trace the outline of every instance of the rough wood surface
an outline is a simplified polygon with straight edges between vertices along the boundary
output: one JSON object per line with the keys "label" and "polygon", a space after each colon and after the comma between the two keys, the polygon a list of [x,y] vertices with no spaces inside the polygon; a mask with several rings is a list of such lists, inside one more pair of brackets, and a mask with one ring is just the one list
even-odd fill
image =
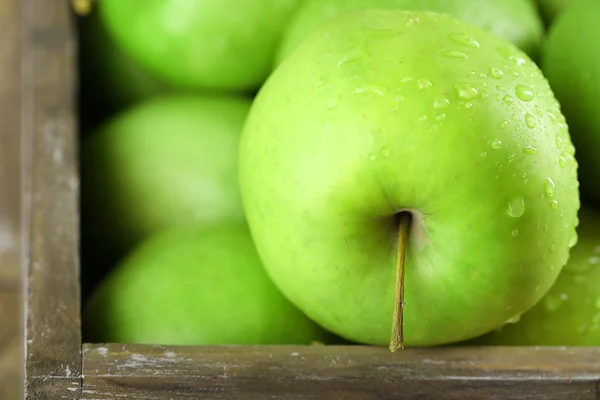
{"label": "rough wood surface", "polygon": [[27,291],[26,344],[26,392],[29,399],[76,399],[80,398],[81,372],[81,340],[79,311],[78,234],[78,196],[76,124],[76,41],[74,29],[74,18],[68,0],[23,0],[22,5],[24,30],[23,55],[23,125],[24,155],[23,170],[26,214],[27,264],[28,278]]}
{"label": "rough wood surface", "polygon": [[22,256],[20,243],[21,227],[21,193],[19,172],[20,168],[20,86],[20,35],[21,25],[19,0],[2,0],[0,11],[0,73],[0,115],[0,400],[15,400],[23,398],[23,350],[21,271]]}
{"label": "rough wood surface", "polygon": [[227,347],[186,347],[109,344],[85,344],[83,370],[84,376],[83,399],[105,400],[119,398],[160,399],[280,399],[284,400],[341,399],[371,400],[380,399],[583,399],[600,400],[600,348],[551,348],[451,347],[432,349],[409,349],[392,353],[387,349],[362,346],[301,346]]}

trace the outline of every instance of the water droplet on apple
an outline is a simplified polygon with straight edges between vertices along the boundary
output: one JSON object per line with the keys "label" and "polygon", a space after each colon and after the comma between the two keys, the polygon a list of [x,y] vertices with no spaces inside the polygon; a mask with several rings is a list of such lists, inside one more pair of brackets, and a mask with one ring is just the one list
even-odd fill
{"label": "water droplet on apple", "polygon": [[434,109],[439,110],[447,108],[449,106],[450,102],[447,98],[436,98],[433,105]]}
{"label": "water droplet on apple", "polygon": [[577,230],[573,230],[570,237],[568,246],[571,248],[572,247],[576,245],[578,241],[578,235],[576,231]]}
{"label": "water droplet on apple", "polygon": [[368,54],[365,48],[355,48],[347,52],[345,56],[338,61],[337,66],[339,69],[342,65],[360,60],[368,57]]}
{"label": "water droplet on apple", "polygon": [[521,316],[522,315],[518,314],[508,319],[506,323],[511,324],[515,324],[519,322],[521,318]]}
{"label": "water droplet on apple", "polygon": [[374,154],[369,154],[368,158],[370,162],[371,161],[375,161],[376,157]]}
{"label": "water droplet on apple", "polygon": [[525,146],[522,150],[523,153],[529,155],[537,155],[538,153],[538,152],[537,148],[531,145]]}
{"label": "water droplet on apple", "polygon": [[462,33],[453,33],[455,34],[450,34],[449,37],[454,42],[467,47],[475,49],[479,49],[480,45],[478,41],[474,38],[466,34]]}
{"label": "water droplet on apple", "polygon": [[536,108],[536,113],[539,117],[543,117],[544,113],[542,108],[538,105],[536,103],[535,110]]}
{"label": "water droplet on apple", "polygon": [[381,151],[381,155],[384,157],[388,157],[390,153],[390,150],[386,147],[384,147]]}
{"label": "water droplet on apple", "polygon": [[500,129],[505,129],[510,123],[510,121],[508,120],[504,120],[506,121],[502,121],[499,126]]}
{"label": "water droplet on apple", "polygon": [[559,156],[558,163],[561,168],[564,168],[566,165],[566,160],[563,156]]}
{"label": "water droplet on apple", "polygon": [[351,92],[352,95],[357,94],[361,94],[370,93],[378,95],[378,96],[385,97],[385,91],[380,87],[376,85],[367,83],[362,83],[364,84],[360,87],[356,88],[353,92]]}
{"label": "water droplet on apple", "polygon": [[518,233],[518,229],[514,229],[511,233],[512,236],[514,237],[518,236],[519,232]]}
{"label": "water droplet on apple", "polygon": [[502,141],[500,140],[496,140],[492,142],[492,147],[495,149],[500,149],[500,148],[502,145]]}
{"label": "water droplet on apple", "polygon": [[548,177],[546,181],[544,183],[544,190],[547,197],[553,197],[555,193],[556,187],[555,183],[551,177]]}
{"label": "water droplet on apple", "polygon": [[473,103],[469,101],[470,102],[466,102],[465,104],[465,108],[469,109],[473,107]]}
{"label": "water droplet on apple", "polygon": [[500,69],[495,67],[491,67],[490,70],[490,76],[493,78],[497,79],[501,79],[504,75],[504,73]]}
{"label": "water droplet on apple", "polygon": [[525,117],[526,125],[530,128],[535,128],[537,124],[537,122],[534,116],[528,113],[527,113]]}
{"label": "water droplet on apple", "polygon": [[480,155],[480,157],[484,158],[487,157],[487,152],[482,152]]}
{"label": "water droplet on apple", "polygon": [[530,87],[523,85],[517,85],[515,89],[516,94],[519,99],[523,101],[529,101],[533,100],[534,96],[534,92],[533,91]]}
{"label": "water droplet on apple", "polygon": [[468,59],[468,57],[465,53],[455,50],[451,50],[443,53],[444,56],[448,58],[457,58]]}
{"label": "water droplet on apple", "polygon": [[332,110],[336,108],[339,102],[340,98],[336,96],[337,97],[332,97],[327,100],[326,105],[327,109]]}
{"label": "water droplet on apple", "polygon": [[432,82],[427,79],[423,78],[422,78],[418,80],[418,85],[419,89],[424,90],[429,88],[433,86]]}
{"label": "water droplet on apple", "polygon": [[521,76],[520,75],[520,73],[519,72],[515,70],[511,70],[510,72],[512,76],[517,77]]}
{"label": "water droplet on apple", "polygon": [[464,100],[471,100],[477,97],[478,96],[478,92],[476,88],[469,84],[459,84],[455,86],[456,94],[457,92],[458,97]]}
{"label": "water droplet on apple", "polygon": [[550,204],[551,204],[551,209],[553,210],[557,210],[559,205],[559,202],[557,200],[553,200]]}
{"label": "water droplet on apple", "polygon": [[505,103],[505,104],[509,105],[513,104],[514,100],[510,95],[506,94],[503,98],[503,100]]}
{"label": "water droplet on apple", "polygon": [[554,294],[547,294],[545,298],[544,299],[544,304],[547,310],[551,312],[557,311],[561,306],[563,302],[560,297]]}
{"label": "water droplet on apple", "polygon": [[508,58],[517,65],[520,66],[524,65],[528,62],[524,58],[516,56],[513,55]]}
{"label": "water droplet on apple", "polygon": [[447,115],[443,113],[441,113],[437,115],[436,118],[437,121],[442,121],[446,119]]}
{"label": "water droplet on apple", "polygon": [[557,135],[555,139],[556,144],[557,148],[561,149],[563,147],[564,143],[563,138],[561,136]]}
{"label": "water droplet on apple", "polygon": [[525,202],[523,197],[517,197],[508,202],[507,214],[511,217],[515,218],[519,218],[522,217],[525,211]]}

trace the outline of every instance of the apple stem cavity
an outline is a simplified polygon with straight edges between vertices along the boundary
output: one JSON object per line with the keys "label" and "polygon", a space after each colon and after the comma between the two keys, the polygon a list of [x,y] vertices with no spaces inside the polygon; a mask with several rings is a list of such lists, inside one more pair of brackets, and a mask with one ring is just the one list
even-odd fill
{"label": "apple stem cavity", "polygon": [[411,214],[408,212],[401,212],[398,216],[398,239],[397,254],[396,273],[395,296],[395,301],[393,315],[392,331],[389,349],[393,352],[399,349],[404,349],[403,317],[404,305],[404,286],[405,264],[406,250],[411,219]]}

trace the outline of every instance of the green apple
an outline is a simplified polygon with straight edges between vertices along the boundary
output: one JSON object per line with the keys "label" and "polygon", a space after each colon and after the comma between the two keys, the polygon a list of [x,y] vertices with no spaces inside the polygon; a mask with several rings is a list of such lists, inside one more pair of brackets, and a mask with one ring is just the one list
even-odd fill
{"label": "green apple", "polygon": [[246,225],[242,224],[230,224],[208,229],[189,227],[166,230],[148,238],[132,251],[101,283],[85,305],[83,321],[86,341],[180,345],[256,344],[307,344],[314,340],[329,341],[329,334],[308,318],[285,298],[265,273]]}
{"label": "green apple", "polygon": [[503,345],[595,346],[600,346],[600,216],[597,211],[585,208],[580,211],[580,224],[578,228],[579,243],[571,250],[570,258],[553,287],[539,303],[512,324],[508,324],[484,336],[473,341],[474,344]]}
{"label": "green apple", "polygon": [[493,33],[500,37],[513,43],[531,56],[535,56],[543,35],[543,25],[535,7],[529,0],[306,0],[300,7],[287,29],[277,54],[276,61],[278,66],[297,47],[299,43],[319,26],[344,12],[368,8],[391,9],[401,9],[419,11],[433,11],[447,13],[457,18]]}
{"label": "green apple", "polygon": [[251,104],[249,99],[229,96],[170,95],[141,102],[116,115],[83,140],[81,157],[83,238],[87,249],[111,259],[119,257],[151,233],[171,227],[192,224],[208,226],[229,221],[241,221],[245,220],[238,185],[238,147],[243,125]]}
{"label": "green apple", "polygon": [[260,86],[271,70],[274,55],[282,33],[301,0],[157,0],[145,1],[123,0],[101,0],[97,6],[110,33],[127,54],[168,82],[177,87],[234,90],[254,89]]}
{"label": "green apple", "polygon": [[[379,345],[387,343],[399,319],[396,311],[405,288],[404,332],[406,346],[438,345],[475,337],[500,326],[533,306],[551,287],[568,258],[570,247],[576,243],[576,220],[579,207],[577,164],[565,121],[547,83],[537,66],[512,44],[446,14],[392,10],[364,10],[342,14],[313,32],[268,79],[253,103],[240,143],[240,185],[246,215],[261,257],[270,276],[289,299],[319,324],[351,341]],[[403,247],[402,217],[411,215],[407,244]]]}
{"label": "green apple", "polygon": [[562,111],[567,120],[573,142],[577,150],[577,159],[580,165],[581,194],[591,203],[600,203],[600,189],[598,185],[600,178],[600,164],[598,160],[600,141],[600,114],[598,110],[600,103],[600,2],[589,0],[576,3],[557,19],[549,32],[541,62],[541,67],[561,105]]}
{"label": "green apple", "polygon": [[145,98],[169,91],[169,86],[143,67],[120,49],[108,34],[98,12],[95,10],[87,16],[80,18],[79,33],[80,78],[83,89],[84,110],[94,113],[100,112],[100,120],[115,111],[119,110]]}

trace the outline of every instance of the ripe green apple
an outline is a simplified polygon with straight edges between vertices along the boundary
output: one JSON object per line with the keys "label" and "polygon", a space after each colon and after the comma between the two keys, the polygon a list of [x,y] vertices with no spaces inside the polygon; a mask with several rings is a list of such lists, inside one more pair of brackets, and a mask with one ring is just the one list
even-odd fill
{"label": "ripe green apple", "polygon": [[[391,325],[399,319],[395,309],[402,298],[399,288],[405,288],[404,328],[406,346],[438,345],[471,338],[488,332],[532,307],[551,287],[568,258],[569,248],[576,243],[576,220],[579,207],[577,164],[565,121],[547,83],[537,66],[513,45],[485,31],[440,13],[387,10],[363,10],[341,14],[312,33],[269,78],[253,102],[240,143],[240,186],[246,214],[258,251],[270,276],[288,298],[314,320],[331,331],[353,341],[383,346],[390,339]],[[411,214],[407,247],[402,249],[402,231],[401,215]],[[400,272],[403,252],[406,260],[403,276]]]}
{"label": "ripe green apple", "polygon": [[102,281],[85,306],[83,324],[87,341],[181,345],[254,344],[307,344],[314,340],[327,341],[330,335],[307,317],[287,300],[270,280],[261,263],[246,224],[227,224],[209,229],[189,227],[166,230],[149,237],[137,247]]}
{"label": "ripe green apple", "polygon": [[578,228],[578,243],[571,251],[570,258],[552,288],[538,304],[512,324],[508,324],[484,336],[473,341],[474,344],[501,345],[595,346],[600,346],[600,216],[597,211],[585,208],[580,211],[580,224]]}
{"label": "ripe green apple", "polygon": [[543,35],[543,24],[534,5],[528,0],[306,0],[294,15],[277,52],[276,60],[277,66],[312,32],[319,26],[344,12],[368,8],[391,9],[400,9],[418,11],[431,11],[447,13],[459,19],[491,32],[500,37],[513,43],[531,56],[535,56]]}
{"label": "ripe green apple", "polygon": [[87,249],[96,254],[101,254],[112,260],[122,255],[149,234],[170,227],[191,224],[208,226],[225,222],[245,220],[239,191],[237,170],[239,137],[251,103],[249,99],[230,96],[173,95],[154,98],[138,103],[113,117],[84,139],[81,156],[83,237]]}
{"label": "ripe green apple", "polygon": [[600,190],[598,186],[600,179],[600,163],[598,163],[598,151],[600,144],[600,114],[597,109],[600,104],[600,2],[591,0],[577,2],[556,20],[549,32],[541,62],[541,67],[562,107],[562,111],[567,120],[572,140],[577,150],[577,159],[580,165],[581,194],[591,203],[600,204]]}
{"label": "ripe green apple", "polygon": [[119,45],[133,58],[171,84],[178,87],[235,90],[255,89],[260,86],[271,71],[274,55],[282,33],[301,0],[171,0],[153,1],[101,0],[97,5],[109,31]]}

